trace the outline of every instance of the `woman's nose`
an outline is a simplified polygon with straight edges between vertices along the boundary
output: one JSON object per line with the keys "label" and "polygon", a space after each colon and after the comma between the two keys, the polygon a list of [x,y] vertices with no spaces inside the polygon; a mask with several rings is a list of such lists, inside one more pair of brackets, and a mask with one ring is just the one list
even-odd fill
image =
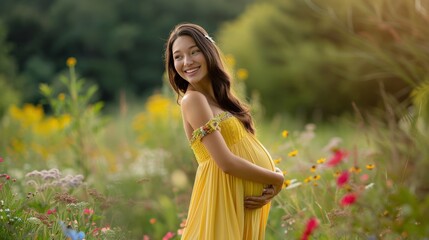
{"label": "woman's nose", "polygon": [[191,65],[193,62],[192,57],[190,56],[185,56],[184,61],[184,65]]}

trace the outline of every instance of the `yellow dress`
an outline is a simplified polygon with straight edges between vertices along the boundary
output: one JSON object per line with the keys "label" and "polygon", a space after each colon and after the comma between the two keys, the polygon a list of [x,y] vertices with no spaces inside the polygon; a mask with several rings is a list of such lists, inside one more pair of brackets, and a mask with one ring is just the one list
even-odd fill
{"label": "yellow dress", "polygon": [[195,180],[186,223],[182,236],[183,240],[260,240],[265,238],[265,230],[270,208],[270,204],[255,210],[244,209],[244,197],[249,196],[260,196],[264,187],[263,184],[245,180],[225,173],[220,169],[210,155],[201,141],[202,137],[214,130],[219,130],[232,153],[260,166],[274,171],[274,164],[268,152],[252,134],[248,133],[240,121],[230,113],[222,112],[209,121],[206,125],[194,131],[190,143],[198,164]]}

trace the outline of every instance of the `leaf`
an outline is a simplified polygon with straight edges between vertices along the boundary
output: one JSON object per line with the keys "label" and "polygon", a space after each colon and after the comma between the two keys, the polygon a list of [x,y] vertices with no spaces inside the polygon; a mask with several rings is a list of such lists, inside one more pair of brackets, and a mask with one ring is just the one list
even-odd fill
{"label": "leaf", "polygon": [[52,90],[47,84],[41,83],[43,84],[40,84],[39,88],[41,92],[44,96],[49,97],[52,95]]}

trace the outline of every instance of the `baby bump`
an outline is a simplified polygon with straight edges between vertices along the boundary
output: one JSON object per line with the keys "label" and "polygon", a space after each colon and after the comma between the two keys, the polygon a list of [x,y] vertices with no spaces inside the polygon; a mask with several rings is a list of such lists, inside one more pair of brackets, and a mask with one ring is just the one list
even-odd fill
{"label": "baby bump", "polygon": [[[235,149],[231,149],[235,154],[241,157],[246,160],[251,162],[259,166],[270,170],[274,170],[274,164],[269,154],[259,141],[253,138],[244,139],[236,146],[235,145]],[[266,186],[263,184],[251,181],[243,181],[244,186],[244,196],[258,196],[262,194],[262,190]]]}

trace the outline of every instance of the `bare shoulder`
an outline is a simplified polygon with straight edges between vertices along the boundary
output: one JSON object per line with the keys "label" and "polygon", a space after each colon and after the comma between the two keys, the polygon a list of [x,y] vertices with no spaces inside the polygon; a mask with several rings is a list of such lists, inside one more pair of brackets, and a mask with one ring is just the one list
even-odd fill
{"label": "bare shoulder", "polygon": [[203,125],[213,117],[213,113],[208,102],[206,98],[202,93],[195,91],[188,91],[183,97],[181,101],[181,110],[185,121],[191,125],[193,129],[195,129]]}

